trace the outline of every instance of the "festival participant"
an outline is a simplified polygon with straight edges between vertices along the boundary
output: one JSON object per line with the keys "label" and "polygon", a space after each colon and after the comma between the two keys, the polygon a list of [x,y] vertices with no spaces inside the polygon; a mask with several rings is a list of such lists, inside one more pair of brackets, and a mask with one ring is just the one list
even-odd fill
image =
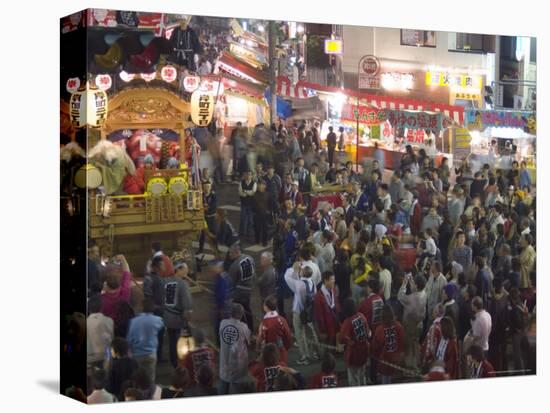
{"label": "festival participant", "polygon": [[216,353],[212,347],[207,344],[203,330],[196,328],[193,330],[194,348],[187,353],[178,363],[178,368],[185,368],[189,375],[189,380],[191,384],[200,384],[198,375],[199,369],[203,366],[207,366],[211,369],[214,370],[216,366]]}
{"label": "festival participant", "polygon": [[275,379],[279,373],[280,367],[286,365],[279,360],[279,351],[274,343],[268,343],[263,347],[260,359],[252,361],[249,365],[249,370],[250,374],[256,381],[256,392],[267,392],[274,391],[274,383]]}
{"label": "festival participant", "polygon": [[445,309],[442,303],[438,303],[434,308],[431,316],[433,320],[428,330],[421,347],[421,365],[425,367],[430,366],[435,359],[436,351],[441,339],[441,320],[445,315]]}
{"label": "festival participant", "polygon": [[448,317],[444,317],[440,320],[441,336],[438,345],[435,351],[435,360],[443,361],[445,365],[445,372],[449,375],[450,379],[459,379],[459,355],[455,329],[452,319]]}
{"label": "festival participant", "polygon": [[91,394],[87,398],[87,403],[89,404],[112,403],[117,401],[116,397],[105,389],[107,382],[106,374],[105,370],[95,367],[92,373],[91,381],[93,390]]}
{"label": "festival participant", "polygon": [[375,331],[378,326],[382,323],[382,311],[384,307],[384,301],[378,293],[380,290],[380,284],[377,278],[373,277],[366,282],[366,296],[360,306],[358,311],[366,317],[370,330]]}
{"label": "festival participant", "polygon": [[329,352],[325,352],[322,358],[321,365],[321,371],[313,375],[310,381],[309,389],[313,389],[330,388],[334,388],[338,387],[338,377],[335,371],[336,367],[336,361],[333,355]]}
{"label": "festival participant", "polygon": [[478,378],[482,378],[495,377],[495,372],[493,367],[485,358],[485,353],[481,347],[477,345],[472,345],[468,350],[466,359],[470,373],[469,378],[475,379]]}
{"label": "festival participant", "polygon": [[318,338],[323,343],[332,346],[336,345],[336,339],[340,326],[339,319],[340,307],[335,286],[335,274],[331,271],[325,271],[322,275],[322,286],[317,292],[314,298],[314,318],[318,333]]}
{"label": "festival participant", "polygon": [[189,289],[188,280],[188,266],[183,260],[179,260],[174,263],[175,274],[163,280],[164,295],[163,298],[164,306],[163,317],[168,336],[170,362],[174,368],[178,365],[177,351],[177,342],[183,330],[188,328],[188,324],[191,317],[193,308],[191,295]]}
{"label": "festival participant", "polygon": [[257,345],[260,349],[268,344],[274,344],[279,352],[279,358],[283,364],[287,365],[288,355],[288,351],[292,344],[292,335],[286,319],[280,316],[276,311],[277,305],[277,301],[275,295],[271,295],[266,297],[263,303],[263,309],[265,313],[264,317],[259,327]]}
{"label": "festival participant", "polygon": [[343,304],[342,318],[344,319],[338,338],[339,343],[345,346],[344,356],[347,372],[348,386],[359,386],[366,385],[366,367],[369,355],[369,341],[371,334],[367,320],[363,314],[357,311],[357,308],[353,299],[347,298]]}
{"label": "festival participant", "polygon": [[132,277],[129,266],[124,255],[120,254],[114,257],[113,263],[106,266],[103,271],[103,275],[105,282],[103,293],[101,295],[101,312],[106,316],[112,319],[116,325],[118,317],[118,308],[121,302],[129,303],[130,299],[130,283]]}
{"label": "festival participant", "polygon": [[398,374],[397,370],[392,365],[400,365],[403,359],[404,345],[403,331],[400,323],[396,321],[391,305],[385,304],[382,310],[382,322],[375,330],[372,342],[372,356],[378,359],[377,367],[377,371],[381,384],[391,384],[392,378]]}
{"label": "festival participant", "polygon": [[241,321],[245,315],[245,311],[242,305],[238,303],[233,303],[230,318],[221,321],[219,333],[220,339],[219,394],[234,394],[238,393],[239,384],[248,377],[248,347],[251,337],[250,331],[247,325]]}
{"label": "festival participant", "polygon": [[242,253],[241,249],[239,244],[234,244],[229,248],[228,255],[232,263],[229,267],[228,271],[229,295],[233,302],[241,304],[244,309],[246,322],[250,331],[253,331],[253,314],[250,306],[250,302],[253,284],[256,276],[254,259],[250,256]]}

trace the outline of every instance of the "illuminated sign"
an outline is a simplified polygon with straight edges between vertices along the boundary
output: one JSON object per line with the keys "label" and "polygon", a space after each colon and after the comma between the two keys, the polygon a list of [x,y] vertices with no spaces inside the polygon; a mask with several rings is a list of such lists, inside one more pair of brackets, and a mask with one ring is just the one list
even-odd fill
{"label": "illuminated sign", "polygon": [[482,86],[482,77],[478,75],[474,75],[455,73],[444,72],[426,71],[426,86],[442,86],[458,88],[471,88],[481,90]]}
{"label": "illuminated sign", "polygon": [[393,90],[408,90],[412,89],[414,80],[414,76],[410,73],[387,72],[381,74],[381,85],[384,89]]}
{"label": "illuminated sign", "polygon": [[196,90],[191,97],[191,116],[192,122],[196,125],[200,127],[204,127],[208,125],[211,121],[213,116],[214,108],[214,98],[213,94],[201,92],[200,90]]}
{"label": "illuminated sign", "polygon": [[363,56],[359,62],[358,85],[358,89],[380,89],[380,76],[379,78],[380,64],[379,59],[372,55]]}
{"label": "illuminated sign", "polygon": [[325,54],[343,55],[343,40],[325,39],[324,47],[325,51]]}

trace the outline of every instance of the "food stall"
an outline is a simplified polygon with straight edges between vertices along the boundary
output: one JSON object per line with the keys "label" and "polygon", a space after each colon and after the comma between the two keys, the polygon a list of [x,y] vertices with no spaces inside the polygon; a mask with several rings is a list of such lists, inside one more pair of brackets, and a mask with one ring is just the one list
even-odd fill
{"label": "food stall", "polygon": [[[470,110],[466,112],[465,124],[465,130],[469,133],[471,142],[471,158],[474,170],[478,168],[485,163],[493,163],[499,166],[501,157],[507,144],[512,148],[512,156],[519,162],[525,160],[533,182],[536,182],[536,113],[528,111],[500,110],[496,111]],[[494,140],[496,145],[492,146]]]}

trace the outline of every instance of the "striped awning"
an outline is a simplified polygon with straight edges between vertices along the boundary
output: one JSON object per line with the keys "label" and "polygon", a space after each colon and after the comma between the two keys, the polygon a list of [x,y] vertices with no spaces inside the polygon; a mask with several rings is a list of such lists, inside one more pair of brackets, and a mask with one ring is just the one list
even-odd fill
{"label": "striped awning", "polygon": [[289,78],[281,76],[277,78],[277,85],[276,92],[278,96],[285,98],[306,99],[311,97],[308,93],[305,87],[298,85],[293,85]]}
{"label": "striped awning", "polygon": [[444,116],[460,125],[464,125],[464,108],[460,106],[451,105],[419,100],[384,96],[373,95],[348,89],[341,89],[334,87],[325,86],[308,82],[300,82],[296,85],[323,92],[336,93],[342,93],[351,97],[357,97],[367,102],[367,104],[377,108],[383,109],[402,110],[432,112],[442,112]]}

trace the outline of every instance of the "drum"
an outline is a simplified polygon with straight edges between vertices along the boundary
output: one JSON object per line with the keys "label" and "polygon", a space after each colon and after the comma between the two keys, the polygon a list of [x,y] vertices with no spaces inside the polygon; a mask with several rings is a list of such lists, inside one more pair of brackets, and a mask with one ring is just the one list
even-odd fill
{"label": "drum", "polygon": [[164,178],[159,177],[155,177],[151,179],[150,179],[148,183],[147,184],[147,192],[151,194],[151,195],[158,196],[166,194],[168,187],[166,182]]}
{"label": "drum", "polygon": [[168,190],[170,194],[180,195],[184,195],[187,191],[189,186],[185,178],[183,177],[172,177],[169,181]]}
{"label": "drum", "polygon": [[75,185],[80,188],[96,189],[101,185],[102,181],[102,174],[98,168],[91,164],[85,164],[75,173],[74,180]]}

